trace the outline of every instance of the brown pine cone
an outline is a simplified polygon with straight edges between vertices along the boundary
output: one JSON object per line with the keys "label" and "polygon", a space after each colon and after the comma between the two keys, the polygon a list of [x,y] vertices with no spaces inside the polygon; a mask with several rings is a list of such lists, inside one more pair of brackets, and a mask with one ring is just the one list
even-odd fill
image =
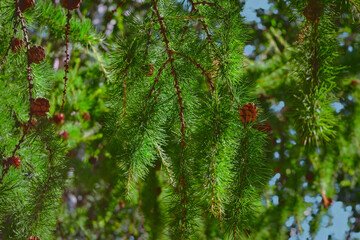
{"label": "brown pine cone", "polygon": [[19,53],[20,50],[23,44],[23,40],[18,38],[13,38],[11,44],[11,48],[13,53]]}
{"label": "brown pine cone", "polygon": [[23,12],[32,7],[35,5],[35,1],[33,0],[19,0],[18,3],[18,7],[20,8],[21,12]]}
{"label": "brown pine cone", "polygon": [[53,117],[53,122],[54,120],[55,124],[59,125],[63,124],[65,119],[65,115],[62,113],[55,113]]}
{"label": "brown pine cone", "polygon": [[68,140],[69,138],[69,136],[68,131],[64,130],[60,132],[60,136],[65,140]]}
{"label": "brown pine cone", "polygon": [[93,165],[96,163],[97,159],[96,157],[92,156],[89,158],[89,163]]}
{"label": "brown pine cone", "polygon": [[31,236],[27,239],[30,240],[42,240],[40,238],[33,236]]}
{"label": "brown pine cone", "polygon": [[28,58],[31,64],[32,63],[39,64],[41,62],[45,59],[45,49],[40,46],[32,46],[28,51]]}
{"label": "brown pine cone", "polygon": [[257,108],[254,103],[248,103],[243,105],[243,108],[239,108],[239,116],[242,122],[246,124],[256,121],[257,117],[258,117],[257,113],[259,112],[257,109]]}
{"label": "brown pine cone", "polygon": [[84,120],[86,121],[90,121],[91,120],[91,116],[90,113],[86,112],[84,114],[83,112],[83,116],[82,114]]}
{"label": "brown pine cone", "polygon": [[79,8],[82,1],[83,0],[62,0],[62,6],[67,9],[69,10],[73,10]]}
{"label": "brown pine cone", "polygon": [[308,4],[305,7],[303,11],[303,14],[305,17],[309,22],[318,23],[323,13],[323,4],[318,1],[314,0],[308,0]]}
{"label": "brown pine cone", "polygon": [[21,161],[19,157],[17,156],[13,157],[9,157],[6,159],[6,163],[8,166],[11,165],[15,167],[16,168],[20,167],[21,165]]}
{"label": "brown pine cone", "polygon": [[33,114],[37,117],[46,116],[46,113],[49,112],[49,108],[50,106],[49,101],[45,98],[37,98],[36,100],[31,103],[31,110],[32,114]]}

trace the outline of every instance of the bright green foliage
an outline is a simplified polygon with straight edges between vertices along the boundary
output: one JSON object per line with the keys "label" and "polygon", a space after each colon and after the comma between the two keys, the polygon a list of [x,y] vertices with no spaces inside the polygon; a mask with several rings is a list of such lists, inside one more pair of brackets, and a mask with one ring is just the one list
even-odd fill
{"label": "bright green foliage", "polygon": [[[224,232],[230,235],[240,235],[250,227],[248,218],[256,213],[257,197],[268,176],[263,160],[265,139],[262,133],[251,129],[251,125],[244,127],[238,116],[238,108],[251,100],[249,87],[252,83],[247,82],[243,76],[241,51],[245,32],[240,14],[242,8],[238,3],[225,1],[203,6],[189,3],[180,5],[172,1],[153,2],[153,11],[141,21],[131,18],[128,24],[131,33],[119,39],[120,43],[111,57],[111,80],[113,84],[110,105],[112,112],[109,117],[109,133],[114,150],[112,154],[117,160],[127,182],[124,191],[128,197],[135,198],[139,191],[136,187],[141,180],[147,181],[150,169],[155,165],[160,164],[165,174],[166,184],[161,184],[168,196],[160,196],[162,202],[166,202],[165,206],[170,237],[175,240],[189,238],[198,231],[204,214],[216,218],[219,223],[226,218]],[[211,20],[196,21],[197,16],[207,15]],[[198,23],[204,30],[197,33],[193,23]],[[183,10],[185,6],[194,14],[184,18],[188,13]]]}
{"label": "bright green foliage", "polygon": [[[15,0],[2,0],[0,4],[0,59],[10,50],[0,69],[0,239],[27,239],[31,236],[47,239],[285,239],[295,230],[298,237],[304,233],[301,224],[309,207],[303,196],[322,196],[323,205],[310,223],[310,233],[315,235],[322,215],[327,213],[325,204],[326,196],[354,205],[357,201],[342,199],[334,184],[338,183],[341,189],[355,189],[359,184],[358,171],[360,159],[359,80],[354,80],[359,73],[359,45],[352,44],[353,52],[344,54],[347,45],[358,40],[359,0],[270,1],[278,12],[258,12],[263,28],[255,24],[247,26],[242,15],[244,3],[237,0],[199,0],[83,1],[80,8],[71,12],[69,40],[70,62],[63,124],[55,124],[52,116],[59,112],[63,91],[66,9],[50,0],[36,1],[36,5],[23,13],[31,47],[39,44],[46,50],[46,60],[40,64],[31,64],[34,87],[32,93],[34,98],[48,98],[51,108],[46,117],[34,117],[38,121],[29,127],[22,143],[22,137],[28,123],[30,107],[26,51],[24,47],[17,53],[12,53],[10,42],[14,30]],[[243,122],[239,116],[246,103],[255,103],[259,112],[255,122]],[[21,159],[21,166],[17,168],[7,162],[20,140],[20,146],[15,155]],[[253,55],[246,58],[242,51],[247,43],[256,45]],[[266,185],[273,174],[271,168],[281,175],[275,185]],[[320,8],[318,17],[308,16],[311,3]],[[24,39],[22,28],[18,23],[16,37]],[[345,31],[350,33],[345,42],[338,36]],[[341,103],[344,109],[334,111],[333,103]],[[281,100],[285,107],[278,112],[275,107]],[[284,225],[292,216],[295,220],[290,227]],[[271,203],[276,195],[279,201]],[[350,231],[358,231],[354,225]],[[117,6],[113,16],[110,12]]]}

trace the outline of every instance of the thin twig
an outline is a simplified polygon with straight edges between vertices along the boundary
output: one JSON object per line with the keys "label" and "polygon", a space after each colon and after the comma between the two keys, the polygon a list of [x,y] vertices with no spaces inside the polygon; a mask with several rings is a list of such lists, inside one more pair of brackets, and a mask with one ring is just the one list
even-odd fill
{"label": "thin twig", "polygon": [[[159,20],[160,29],[166,48],[166,50],[171,67],[171,74],[174,78],[174,87],[176,90],[178,101],[180,107],[180,111],[179,115],[181,123],[181,138],[180,143],[182,147],[181,162],[181,168],[179,184],[180,192],[181,203],[183,204],[182,210],[181,225],[181,232],[183,232],[185,227],[187,215],[187,194],[186,189],[187,187],[185,183],[185,159],[184,154],[186,145],[185,140],[185,130],[186,126],[184,116],[184,112],[183,99],[181,95],[181,92],[179,84],[179,79],[178,79],[174,64],[174,60],[173,56],[175,53],[170,47],[168,38],[166,34],[167,31],[165,27],[164,20]],[[152,0],[153,4],[153,9],[158,19],[162,19],[159,11],[157,7],[157,0]]]}
{"label": "thin twig", "polygon": [[61,107],[60,112],[63,112],[63,110],[65,102],[66,93],[67,87],[67,83],[68,79],[67,75],[69,71],[69,64],[70,56],[68,51],[69,43],[70,26],[70,22],[71,16],[70,10],[68,10],[67,13],[67,20],[65,34],[66,38],[65,49],[65,58],[64,63],[65,61],[65,67],[64,82],[64,88],[63,92],[62,103]]}
{"label": "thin twig", "polygon": [[119,3],[113,11],[111,11],[107,19],[110,20],[114,14],[118,9],[119,8],[128,0],[123,0],[123,1]]}

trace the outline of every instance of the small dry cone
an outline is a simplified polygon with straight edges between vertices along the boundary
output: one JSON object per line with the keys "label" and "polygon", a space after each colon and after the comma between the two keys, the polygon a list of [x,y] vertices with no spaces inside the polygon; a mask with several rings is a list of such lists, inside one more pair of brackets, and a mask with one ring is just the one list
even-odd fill
{"label": "small dry cone", "polygon": [[23,45],[23,40],[18,38],[13,38],[11,44],[11,49],[13,53],[19,53],[21,48]]}
{"label": "small dry cone", "polygon": [[31,236],[26,240],[41,240],[41,239],[35,236]]}
{"label": "small dry cone", "polygon": [[85,121],[90,121],[91,120],[91,116],[90,113],[86,112],[85,113],[84,112],[82,116]]}
{"label": "small dry cone", "polygon": [[65,119],[65,115],[62,113],[55,113],[53,117],[53,120],[55,124],[59,125],[63,124]]}
{"label": "small dry cone", "polygon": [[30,8],[33,8],[31,7],[35,6],[35,1],[33,0],[19,0],[18,3],[18,7],[20,8],[21,12],[23,12]]}
{"label": "small dry cone", "polygon": [[323,201],[323,204],[325,208],[327,208],[332,205],[333,200],[331,199],[333,198],[326,197],[326,194],[324,189],[322,189],[321,193]]}
{"label": "small dry cone", "polygon": [[64,130],[60,132],[60,135],[65,141],[69,139],[69,135],[68,131]]}
{"label": "small dry cone", "polygon": [[13,156],[15,157],[8,157],[6,160],[6,165],[7,163],[9,167],[11,165],[14,166],[15,168],[19,168],[21,165],[21,161],[19,157],[17,156]]}
{"label": "small dry cone", "polygon": [[65,8],[69,10],[73,10],[79,8],[82,1],[80,0],[62,0],[62,6]]}
{"label": "small dry cone", "polygon": [[45,51],[43,47],[39,46],[34,46],[30,48],[29,49],[27,53],[28,55],[28,59],[30,63],[40,64],[40,62],[44,61],[45,57]]}
{"label": "small dry cone", "polygon": [[308,21],[314,23],[318,23],[323,13],[323,5],[320,1],[316,0],[308,0],[308,4],[305,7],[303,11],[303,14]]}
{"label": "small dry cone", "polygon": [[241,120],[244,123],[245,127],[248,123],[256,121],[258,115],[257,115],[259,111],[257,109],[256,105],[253,103],[246,103],[248,104],[244,104],[242,108],[239,108],[239,116]]}
{"label": "small dry cone", "polygon": [[89,158],[89,163],[93,165],[96,163],[97,159],[96,157],[92,156]]}
{"label": "small dry cone", "polygon": [[46,113],[49,112],[50,105],[48,100],[45,98],[37,98],[36,100],[31,103],[31,110],[32,114],[36,116],[37,117],[46,116]]}
{"label": "small dry cone", "polygon": [[306,181],[309,182],[313,182],[315,176],[314,175],[312,172],[308,171],[305,177]]}

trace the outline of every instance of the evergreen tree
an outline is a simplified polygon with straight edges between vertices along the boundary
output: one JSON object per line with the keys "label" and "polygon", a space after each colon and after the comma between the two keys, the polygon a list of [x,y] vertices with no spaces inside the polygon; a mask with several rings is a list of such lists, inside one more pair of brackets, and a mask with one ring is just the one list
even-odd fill
{"label": "evergreen tree", "polygon": [[[359,156],[358,105],[358,80],[350,80],[359,73],[354,64],[341,59],[341,50],[336,39],[341,29],[351,26],[355,38],[359,36],[352,20],[358,22],[360,4],[358,0],[341,0],[274,1],[279,14],[271,16],[258,12],[267,31],[253,32],[256,27],[245,25],[242,13],[245,4],[237,0],[151,0],[131,2],[64,0],[60,1],[4,0],[0,2],[0,91],[2,96],[0,100],[0,239],[128,239],[250,239],[281,239],[289,235],[283,224],[292,215],[300,222],[306,206],[302,199],[306,193],[301,176],[309,183],[311,192],[321,194],[325,211],[331,204],[330,196],[335,194],[335,175],[343,182],[356,177]],[[269,42],[264,51],[255,53],[262,61],[244,58],[243,48],[254,39],[254,44]],[[265,186],[272,176],[272,167],[282,176],[277,189]],[[279,206],[268,206],[268,194],[275,193],[281,198]],[[282,100],[286,107],[276,115],[271,110],[271,105]],[[340,101],[345,107],[343,117],[333,109],[332,104]],[[359,182],[354,180],[351,184],[354,188]],[[121,15],[121,9],[129,9]],[[297,229],[302,232],[299,222]],[[315,222],[312,231],[317,229]]]}

